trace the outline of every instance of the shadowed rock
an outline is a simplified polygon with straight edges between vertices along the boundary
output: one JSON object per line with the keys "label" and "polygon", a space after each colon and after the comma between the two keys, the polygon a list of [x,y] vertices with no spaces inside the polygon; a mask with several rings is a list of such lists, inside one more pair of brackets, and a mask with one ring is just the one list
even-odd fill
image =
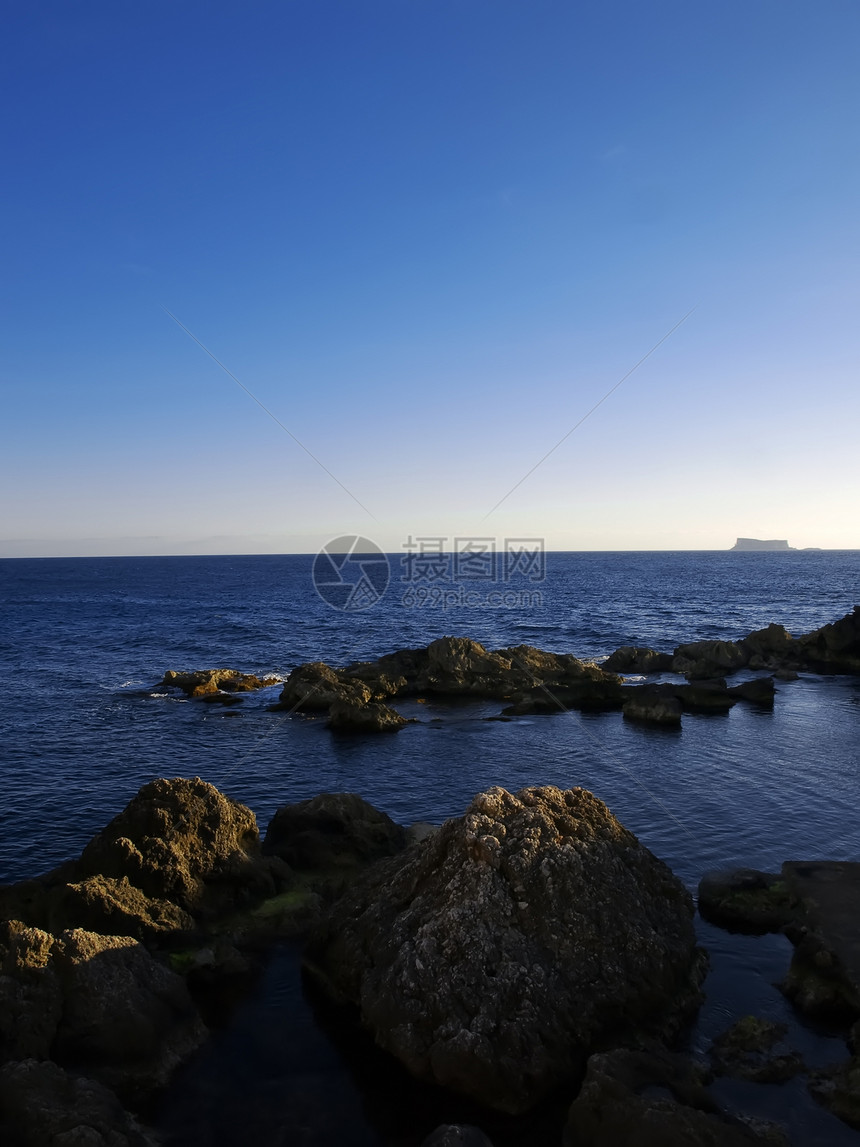
{"label": "shadowed rock", "polygon": [[642,688],[629,696],[624,703],[622,712],[626,719],[637,722],[667,726],[680,726],[682,711],[681,702],[672,694],[654,693]]}
{"label": "shadowed rock", "polygon": [[855,605],[853,611],[838,621],[828,624],[797,639],[802,666],[820,673],[860,673],[860,605]]}
{"label": "shadowed rock", "polygon": [[698,909],[703,918],[727,930],[753,934],[778,931],[795,918],[799,905],[799,898],[780,876],[751,869],[741,869],[709,872],[701,879],[698,889]]}
{"label": "shadowed rock", "polygon": [[316,870],[323,872],[339,869],[360,867],[402,851],[406,845],[406,830],[355,793],[324,794],[278,809],[270,822],[263,845],[263,853],[280,857],[298,871]]}
{"label": "shadowed rock", "polygon": [[792,659],[795,646],[794,639],[783,626],[772,623],[764,629],[753,631],[739,642],[749,657],[749,668],[754,669],[771,669]]}
{"label": "shadowed rock", "polygon": [[646,647],[632,646],[624,646],[614,651],[601,666],[605,671],[622,674],[647,674],[672,671],[673,654],[662,653]]}
{"label": "shadowed rock", "polygon": [[803,1061],[798,1053],[785,1046],[784,1041],[788,1030],[786,1025],[749,1015],[737,1020],[732,1026],[715,1038],[710,1053],[714,1074],[724,1075],[759,1083],[777,1083],[785,1081],[804,1069]]}
{"label": "shadowed rock", "polygon": [[471,1125],[447,1124],[439,1127],[422,1142],[421,1147],[493,1147],[492,1143],[480,1129]]}
{"label": "shadowed rock", "polygon": [[0,1023],[3,1059],[13,1060],[52,1057],[62,1065],[80,1070],[134,1099],[164,1084],[171,1071],[201,1043],[206,1034],[183,980],[154,959],[137,941],[127,937],[109,937],[76,929],[54,936],[16,921],[3,922],[0,939],[3,961],[0,988],[4,1006]]}
{"label": "shadowed rock", "polygon": [[773,707],[775,695],[775,684],[772,676],[751,679],[729,688],[728,692],[731,697],[736,698],[765,707]]}
{"label": "shadowed rock", "polygon": [[728,641],[699,641],[678,646],[674,652],[672,667],[674,672],[682,674],[690,679],[701,680],[720,677],[726,674],[730,674],[747,665],[750,656],[742,645]]}
{"label": "shadowed rock", "polygon": [[[750,1147],[755,1144],[788,1147],[786,1138],[770,1124],[759,1129],[724,1114],[704,1090],[693,1069],[682,1057],[620,1049],[591,1056],[579,1094],[570,1109],[562,1147]],[[653,1094],[654,1087],[669,1091],[674,1098],[657,1097]]]}
{"label": "shadowed rock", "polygon": [[97,1081],[69,1074],[54,1063],[31,1060],[9,1063],[0,1069],[0,1141],[7,1147],[158,1147],[158,1140],[147,1131],[125,1110],[112,1092]]}
{"label": "shadowed rock", "polygon": [[379,862],[359,878],[312,934],[306,964],[335,998],[355,1004],[377,1041],[416,1074],[508,1112],[525,1111],[557,1084],[572,1077],[595,1042],[614,1030],[677,1018],[699,1000],[696,979],[701,968],[692,926],[692,902],[680,882],[590,792],[547,787],[524,789],[515,796],[497,787],[476,796],[464,816],[447,822],[435,834],[398,857]]}
{"label": "shadowed rock", "polygon": [[19,921],[1,921],[0,926],[0,1062],[32,1058],[41,1059],[48,1057],[62,1014],[63,994],[53,961],[54,937],[40,929],[28,927]]}

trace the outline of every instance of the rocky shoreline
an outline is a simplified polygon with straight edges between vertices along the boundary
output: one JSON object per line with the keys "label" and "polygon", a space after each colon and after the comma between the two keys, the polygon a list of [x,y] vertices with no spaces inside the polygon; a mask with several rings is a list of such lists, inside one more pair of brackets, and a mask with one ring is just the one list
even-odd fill
{"label": "rocky shoreline", "polygon": [[[287,936],[303,944],[306,973],[336,1011],[339,1025],[361,1027],[413,1076],[473,1102],[475,1110],[516,1117],[562,1099],[568,1111],[564,1132],[535,1147],[783,1143],[782,1130],[721,1109],[709,1088],[716,1076],[773,1083],[807,1070],[779,1027],[755,1016],[739,1017],[699,1062],[682,1053],[683,1037],[700,1003],[707,956],[695,941],[693,900],[681,882],[587,790],[529,786],[514,794],[494,787],[476,795],[463,814],[439,826],[401,826],[354,794],[327,794],[279,808],[261,837],[253,812],[198,778],[151,781],[74,859],[38,878],[0,887],[0,1141],[13,1147],[145,1147],[160,1141],[146,1120],[153,1098],[208,1039],[210,1017],[222,993],[240,994],[252,984],[273,945]],[[719,711],[715,697],[772,704],[775,673],[860,671],[860,608],[848,617],[796,640],[773,625],[736,643],[712,642],[678,647],[672,655],[621,649],[603,667],[521,646],[492,654],[476,643],[451,638],[338,671],[318,662],[297,668],[284,684],[280,704],[288,712],[327,714],[334,731],[374,731],[396,697],[497,697],[512,712],[618,707],[633,720],[650,704],[686,711]],[[847,1124],[860,1128],[860,865],[788,862],[779,875],[744,870],[702,877],[698,911],[713,924],[746,932],[783,931],[795,947],[782,989],[803,1015],[824,1016],[843,1031],[849,1049],[842,1064],[806,1074],[811,1094]],[[165,677],[165,683],[203,700],[271,686],[272,682],[224,670]],[[483,1130],[441,1126],[426,1144],[488,1144]],[[744,668],[769,675],[732,688],[699,676],[716,668],[726,675]],[[684,674],[686,683],[630,685],[619,673]]]}
{"label": "rocky shoreline", "polygon": [[[738,702],[770,707],[774,703],[775,679],[791,681],[801,672],[860,674],[860,605],[840,620],[795,638],[777,623],[733,641],[700,641],[678,645],[672,653],[630,646],[617,649],[601,665],[523,645],[490,651],[474,639],[443,636],[424,648],[400,650],[377,659],[336,668],[320,661],[301,664],[290,673],[273,710],[324,717],[335,733],[394,733],[411,723],[391,706],[397,701],[431,697],[496,699],[506,703],[498,718],[566,711],[621,711],[626,719],[657,725],[679,726],[684,713],[726,713]],[[241,695],[276,683],[227,668],[186,673],[168,671],[160,684],[204,703],[241,704]],[[653,677],[669,674],[685,680],[632,682],[625,677]],[[742,671],[760,675],[730,686],[726,679]]]}

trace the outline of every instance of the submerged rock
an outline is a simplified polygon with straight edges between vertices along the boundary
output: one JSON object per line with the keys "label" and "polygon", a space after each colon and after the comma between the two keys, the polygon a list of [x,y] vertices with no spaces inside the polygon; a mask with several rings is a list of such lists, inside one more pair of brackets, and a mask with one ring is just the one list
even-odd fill
{"label": "submerged rock", "polygon": [[808,1089],[815,1099],[843,1121],[860,1130],[860,1023],[856,1023],[849,1039],[849,1046],[853,1053],[850,1059],[842,1063],[812,1072],[808,1084]]}
{"label": "submerged rock", "polygon": [[799,1054],[783,1045],[788,1030],[786,1025],[749,1015],[737,1020],[732,1026],[715,1038],[711,1051],[711,1060],[715,1074],[726,1075],[758,1083],[777,1083],[785,1081],[805,1069]]}
{"label": "submerged rock", "polygon": [[682,708],[681,703],[673,694],[652,692],[643,688],[632,693],[624,703],[622,712],[626,719],[644,723],[675,727],[681,725]]}
{"label": "submerged rock", "polygon": [[752,679],[732,687],[728,691],[731,697],[740,699],[755,704],[767,707],[773,707],[775,695],[774,676],[766,676]]}
{"label": "submerged rock", "polygon": [[[769,1126],[757,1129],[722,1112],[697,1080],[693,1068],[678,1056],[645,1055],[636,1051],[620,1049],[591,1056],[580,1092],[570,1109],[562,1147],[751,1147],[755,1144],[787,1147],[787,1140],[777,1129]],[[655,1095],[654,1088],[670,1091],[672,1098]]]}
{"label": "submerged rock", "polygon": [[377,863],[353,885],[311,935],[306,964],[335,998],[355,1005],[377,1041],[416,1074],[504,1111],[523,1112],[560,1082],[571,1078],[597,1041],[629,1026],[674,1022],[699,1001],[697,978],[701,968],[692,925],[692,901],[681,883],[589,791],[534,787],[513,795],[498,787],[476,796],[463,817],[446,822],[435,834],[398,857]]}
{"label": "submerged rock", "polygon": [[795,920],[785,931],[796,946],[783,989],[795,1005],[808,1014],[848,1026],[860,1016],[860,862],[785,862],[782,867],[782,876],[802,906]]}
{"label": "submerged rock", "polygon": [[741,868],[735,870],[707,872],[698,886],[698,909],[703,918],[727,930],[755,934],[778,931],[795,918],[799,907],[799,897],[779,875],[766,873],[757,870]]}
{"label": "submerged rock", "polygon": [[0,1141],[7,1147],[158,1147],[158,1140],[147,1131],[128,1113],[110,1090],[95,1080],[68,1073],[54,1063],[30,1060],[8,1063],[0,1069]]}

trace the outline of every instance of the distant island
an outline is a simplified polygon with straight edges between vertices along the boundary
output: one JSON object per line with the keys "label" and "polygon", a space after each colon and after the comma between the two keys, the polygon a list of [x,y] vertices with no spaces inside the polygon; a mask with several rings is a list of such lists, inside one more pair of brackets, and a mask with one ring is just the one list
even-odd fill
{"label": "distant island", "polygon": [[734,551],[787,551],[795,549],[789,546],[787,540],[765,540],[750,538],[738,537],[735,544],[731,549]]}

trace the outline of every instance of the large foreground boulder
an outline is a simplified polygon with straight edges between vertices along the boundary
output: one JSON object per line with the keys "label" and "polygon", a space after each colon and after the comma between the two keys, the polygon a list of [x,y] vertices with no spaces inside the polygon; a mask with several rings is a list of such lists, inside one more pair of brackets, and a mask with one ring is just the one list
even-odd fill
{"label": "large foreground boulder", "polygon": [[694,943],[692,900],[671,871],[616,820],[602,802],[584,790],[534,786],[513,795],[499,787],[477,795],[463,817],[449,821],[427,840],[366,871],[311,934],[306,964],[335,998],[355,1005],[377,1041],[418,1076],[466,1094],[505,1112],[524,1112],[558,1083],[571,1079],[597,1041],[634,1026],[675,1020],[698,999],[699,954]]}

